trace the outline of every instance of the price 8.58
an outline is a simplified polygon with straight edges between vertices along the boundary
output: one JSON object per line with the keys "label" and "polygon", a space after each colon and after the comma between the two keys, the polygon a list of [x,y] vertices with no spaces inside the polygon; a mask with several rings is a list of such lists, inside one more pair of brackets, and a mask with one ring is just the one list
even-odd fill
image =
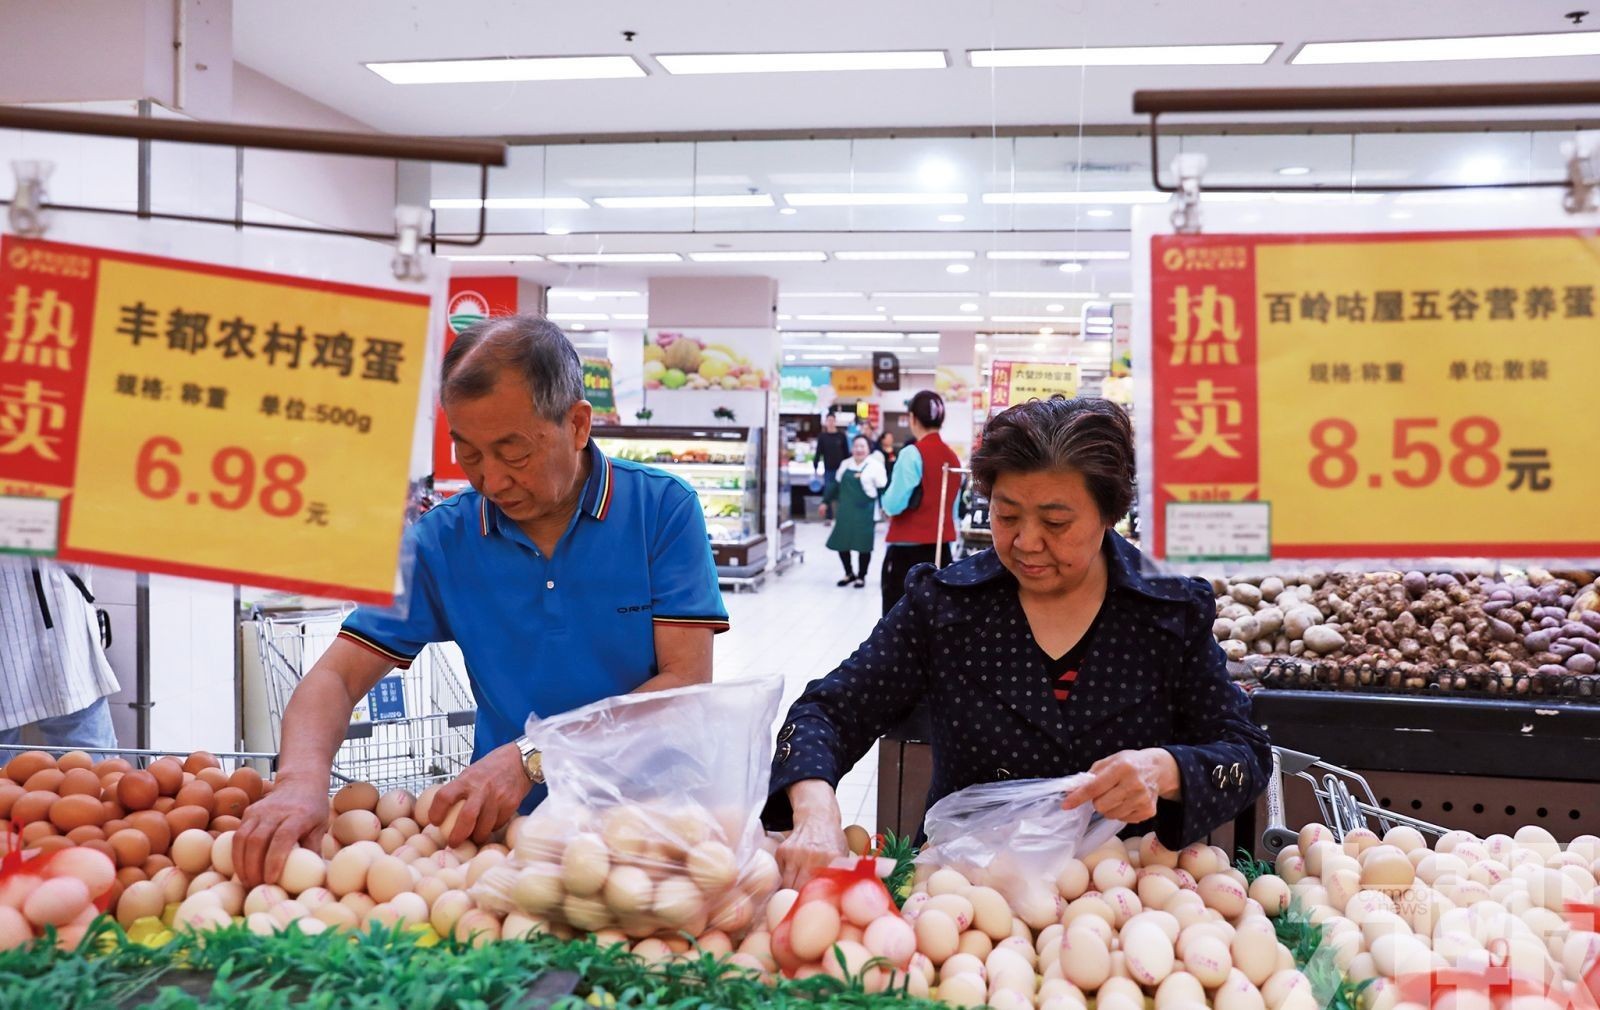
{"label": "price 8.58", "polygon": [[[1445,477],[1462,488],[1483,488],[1494,484],[1507,466],[1499,453],[1501,429],[1492,418],[1471,415],[1448,424],[1437,418],[1396,418],[1390,432],[1390,458],[1396,465],[1386,473],[1375,471],[1366,474],[1367,486],[1380,489],[1388,477],[1405,489],[1425,488]],[[1308,434],[1312,453],[1308,461],[1308,475],[1314,484],[1327,490],[1349,487],[1362,476],[1355,452],[1360,438],[1356,424],[1344,418],[1325,418],[1312,425]],[[1509,489],[1542,490],[1549,486],[1547,454],[1544,450],[1511,449],[1509,465],[1518,472]]]}
{"label": "price 8.58", "polygon": [[183,493],[191,506],[207,501],[216,508],[240,512],[253,504],[270,517],[283,518],[299,515],[305,504],[301,486],[307,473],[306,463],[300,457],[288,454],[271,455],[259,462],[247,448],[232,446],[219,449],[209,460],[210,487],[197,486],[185,481],[182,444],[171,436],[155,436],[146,441],[141,448],[135,463],[135,484],[140,493],[153,500],[166,500]]}

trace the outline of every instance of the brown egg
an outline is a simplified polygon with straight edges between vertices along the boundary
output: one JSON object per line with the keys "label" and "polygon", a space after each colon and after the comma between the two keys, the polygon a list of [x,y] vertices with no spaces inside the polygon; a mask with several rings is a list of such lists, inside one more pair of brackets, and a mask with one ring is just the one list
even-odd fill
{"label": "brown egg", "polygon": [[49,812],[50,821],[63,833],[85,825],[100,825],[104,819],[101,803],[97,798],[81,795],[59,797],[52,805]]}
{"label": "brown egg", "polygon": [[226,816],[241,817],[250,802],[248,795],[240,788],[229,786],[225,786],[214,793],[213,813],[217,816]]}
{"label": "brown egg", "polygon": [[110,758],[94,764],[93,769],[97,775],[103,777],[115,773],[125,773],[134,769],[131,763],[122,758]]}
{"label": "brown egg", "polygon": [[100,799],[102,788],[101,780],[88,768],[74,768],[64,773],[62,781],[58,785],[57,791],[61,796],[76,795],[88,795]]}
{"label": "brown egg", "polygon": [[108,818],[101,826],[108,839],[118,831],[125,829],[129,826],[124,818]]}
{"label": "brown egg", "polygon": [[65,773],[58,768],[53,767],[39,770],[24,783],[24,788],[29,791],[50,791],[59,793],[59,788],[65,777]]}
{"label": "brown egg", "polygon": [[117,879],[125,887],[140,881],[147,880],[148,877],[140,866],[132,865],[123,867],[117,871]]}
{"label": "brown egg", "polygon": [[119,803],[113,800],[102,800],[101,803],[105,820],[117,819],[123,817],[126,813],[125,808]]}
{"label": "brown egg", "polygon": [[53,791],[33,791],[25,793],[12,804],[11,819],[15,824],[28,825],[46,819],[50,808],[59,798]]}
{"label": "brown egg", "polygon": [[238,829],[242,822],[239,817],[230,815],[219,815],[213,817],[210,827],[211,832],[215,835],[228,831],[233,831]]}
{"label": "brown egg", "polygon": [[263,795],[263,781],[261,776],[255,769],[248,766],[241,766],[232,773],[227,782],[229,786],[243,790],[251,802],[255,802]]}
{"label": "brown egg", "polygon": [[53,825],[47,820],[40,820],[28,824],[21,829],[19,835],[23,848],[35,847],[40,840],[59,834]]}
{"label": "brown egg", "polygon": [[41,855],[73,847],[72,843],[64,837],[57,835],[50,835],[38,838],[31,842],[28,847],[34,848]]}
{"label": "brown egg", "polygon": [[66,831],[66,835],[75,845],[83,845],[92,840],[104,840],[107,836],[101,827],[93,824],[87,824]]}
{"label": "brown egg", "polygon": [[353,782],[342,787],[333,796],[333,810],[336,815],[357,809],[371,811],[375,808],[379,798],[378,791],[372,785],[362,782]]}
{"label": "brown egg", "polygon": [[197,773],[206,768],[220,768],[220,762],[213,754],[203,751],[195,751],[190,754],[183,764],[183,770],[193,773]]}
{"label": "brown egg", "polygon": [[140,811],[130,814],[127,818],[129,827],[144,833],[149,840],[152,854],[164,856],[170,843],[173,833],[164,815],[155,811]]}
{"label": "brown egg", "polygon": [[180,807],[191,806],[196,806],[204,808],[209,816],[214,811],[215,803],[215,794],[213,788],[204,782],[197,779],[183,786],[174,797],[176,806]]}
{"label": "brown egg", "polygon": [[124,774],[120,772],[114,772],[99,779],[101,786],[101,797],[108,800],[116,798],[116,791]]}
{"label": "brown egg", "polygon": [[[115,864],[115,855],[114,850],[106,839],[99,838],[97,839],[92,839],[82,842],[73,842],[81,847],[93,849],[102,853]],[[73,841],[69,836],[68,840]]]}
{"label": "brown egg", "polygon": [[117,785],[117,799],[127,810],[132,811],[148,809],[160,795],[160,787],[154,775],[147,771],[133,771],[123,775]]}
{"label": "brown egg", "polygon": [[142,832],[136,829],[128,828],[111,835],[108,839],[114,851],[117,865],[123,867],[141,867],[152,854],[150,839]]}
{"label": "brown egg", "polygon": [[224,787],[228,784],[228,774],[220,768],[205,768],[196,773],[196,779],[207,784],[215,791]]}
{"label": "brown egg", "polygon": [[171,811],[176,805],[174,797],[168,796],[161,796],[155,802],[150,809],[163,814]]}
{"label": "brown egg", "polygon": [[5,775],[18,784],[24,783],[40,770],[56,767],[56,760],[52,755],[39,751],[28,751],[13,757],[5,767]]}
{"label": "brown egg", "polygon": [[92,757],[84,751],[74,750],[60,756],[57,762],[58,767],[65,772],[75,769],[82,769],[87,770],[92,769],[94,762]]}
{"label": "brown egg", "polygon": [[165,815],[174,837],[186,830],[208,828],[211,818],[211,813],[207,808],[193,805],[175,807]]}
{"label": "brown egg", "polygon": [[0,778],[0,818],[9,818],[13,804],[26,792],[21,786],[7,779]]}
{"label": "brown egg", "polygon": [[160,796],[174,796],[183,785],[183,767],[175,758],[165,757],[152,762],[146,770],[157,780]]}
{"label": "brown egg", "polygon": [[170,868],[174,865],[171,859],[163,854],[152,854],[145,862],[141,868],[146,875],[147,879],[155,876],[160,870]]}

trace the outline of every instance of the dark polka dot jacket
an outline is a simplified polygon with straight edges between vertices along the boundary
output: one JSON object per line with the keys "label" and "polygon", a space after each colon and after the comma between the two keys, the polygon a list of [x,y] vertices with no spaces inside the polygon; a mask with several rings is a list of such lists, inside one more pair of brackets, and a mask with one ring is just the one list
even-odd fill
{"label": "dark polka dot jacket", "polygon": [[922,564],[909,572],[906,595],[850,658],[828,676],[812,682],[792,707],[779,733],[764,821],[774,830],[791,827],[792,816],[785,790],[796,781],[819,778],[834,786],[879,737],[926,699],[932,716],[933,777],[926,805],[970,785],[1011,778],[1058,777],[1086,770],[1098,759],[1122,750],[1162,746],[1175,756],[1182,778],[1182,801],[1160,801],[1153,821],[1143,826],[1173,850],[1202,838],[1252,804],[1265,785],[1271,758],[1268,737],[1250,720],[1248,699],[1227,675],[1224,655],[1210,634],[1216,608],[1209,585],[1201,580],[1147,571],[1141,552],[1111,531],[1105,543],[1109,574],[1107,595],[1067,701],[1056,700],[1057,687],[1032,636],[1018,596],[1018,585],[990,549],[943,570]]}

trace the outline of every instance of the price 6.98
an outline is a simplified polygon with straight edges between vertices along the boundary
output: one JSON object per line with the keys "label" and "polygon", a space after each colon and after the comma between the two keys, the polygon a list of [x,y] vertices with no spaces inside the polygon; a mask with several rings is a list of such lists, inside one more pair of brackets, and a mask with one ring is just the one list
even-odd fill
{"label": "price 6.98", "polygon": [[[1381,488],[1387,475],[1403,488],[1429,487],[1447,472],[1450,480],[1461,487],[1478,488],[1493,484],[1503,470],[1502,461],[1495,451],[1502,436],[1497,422],[1482,416],[1469,416],[1456,421],[1444,433],[1438,418],[1396,418],[1391,428],[1390,457],[1397,466],[1386,474],[1374,471],[1366,476],[1369,487]],[[1354,483],[1361,474],[1354,451],[1358,442],[1357,427],[1349,420],[1329,417],[1313,424],[1308,435],[1314,452],[1308,463],[1309,477],[1318,486],[1330,489],[1344,488]],[[1437,445],[1443,433],[1448,447]]]}
{"label": "price 6.98", "polygon": [[[304,502],[301,486],[307,472],[306,462],[297,456],[286,454],[269,455],[259,466],[253,454],[245,448],[234,446],[220,449],[212,457],[209,464],[210,482],[203,499],[218,508],[233,511],[244,510],[254,501],[266,515],[280,518],[293,516],[301,512]],[[134,480],[140,493],[153,500],[167,500],[186,490],[184,474],[180,466],[183,451],[178,439],[157,435],[145,442],[137,456]],[[191,488],[186,491],[185,499],[190,505],[202,502],[202,490]]]}

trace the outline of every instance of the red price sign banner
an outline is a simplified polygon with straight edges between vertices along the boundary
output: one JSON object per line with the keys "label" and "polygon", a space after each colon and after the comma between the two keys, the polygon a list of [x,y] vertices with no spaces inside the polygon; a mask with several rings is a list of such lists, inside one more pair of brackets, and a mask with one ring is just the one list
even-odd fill
{"label": "red price sign banner", "polygon": [[0,495],[60,500],[56,554],[63,559],[385,603],[393,597],[419,391],[428,345],[429,295],[325,282],[106,249],[5,236],[0,242]]}
{"label": "red price sign banner", "polygon": [[1271,558],[1600,558],[1600,528],[1592,519],[1600,478],[1583,413],[1594,400],[1600,330],[1600,243],[1589,233],[1553,231],[1513,232],[1159,236],[1152,239],[1151,404],[1153,514],[1148,517],[1155,556],[1179,559],[1211,556],[1177,539],[1177,515],[1199,504],[1264,501],[1271,509],[1233,511],[1231,522],[1269,522]]}
{"label": "red price sign banner", "polygon": [[[487,318],[514,314],[518,311],[519,299],[518,279],[512,275],[491,277],[451,277],[449,283],[444,338],[441,355],[449,350],[458,333]],[[454,442],[449,433],[449,426],[442,410],[436,407],[434,417],[434,480],[466,482],[467,476],[456,459]]]}
{"label": "red price sign banner", "polygon": [[1010,406],[1025,403],[1034,399],[1046,400],[1058,394],[1069,398],[1076,396],[1079,384],[1079,370],[1076,364],[1064,363],[996,361],[991,366],[989,393],[989,408],[992,415]]}

